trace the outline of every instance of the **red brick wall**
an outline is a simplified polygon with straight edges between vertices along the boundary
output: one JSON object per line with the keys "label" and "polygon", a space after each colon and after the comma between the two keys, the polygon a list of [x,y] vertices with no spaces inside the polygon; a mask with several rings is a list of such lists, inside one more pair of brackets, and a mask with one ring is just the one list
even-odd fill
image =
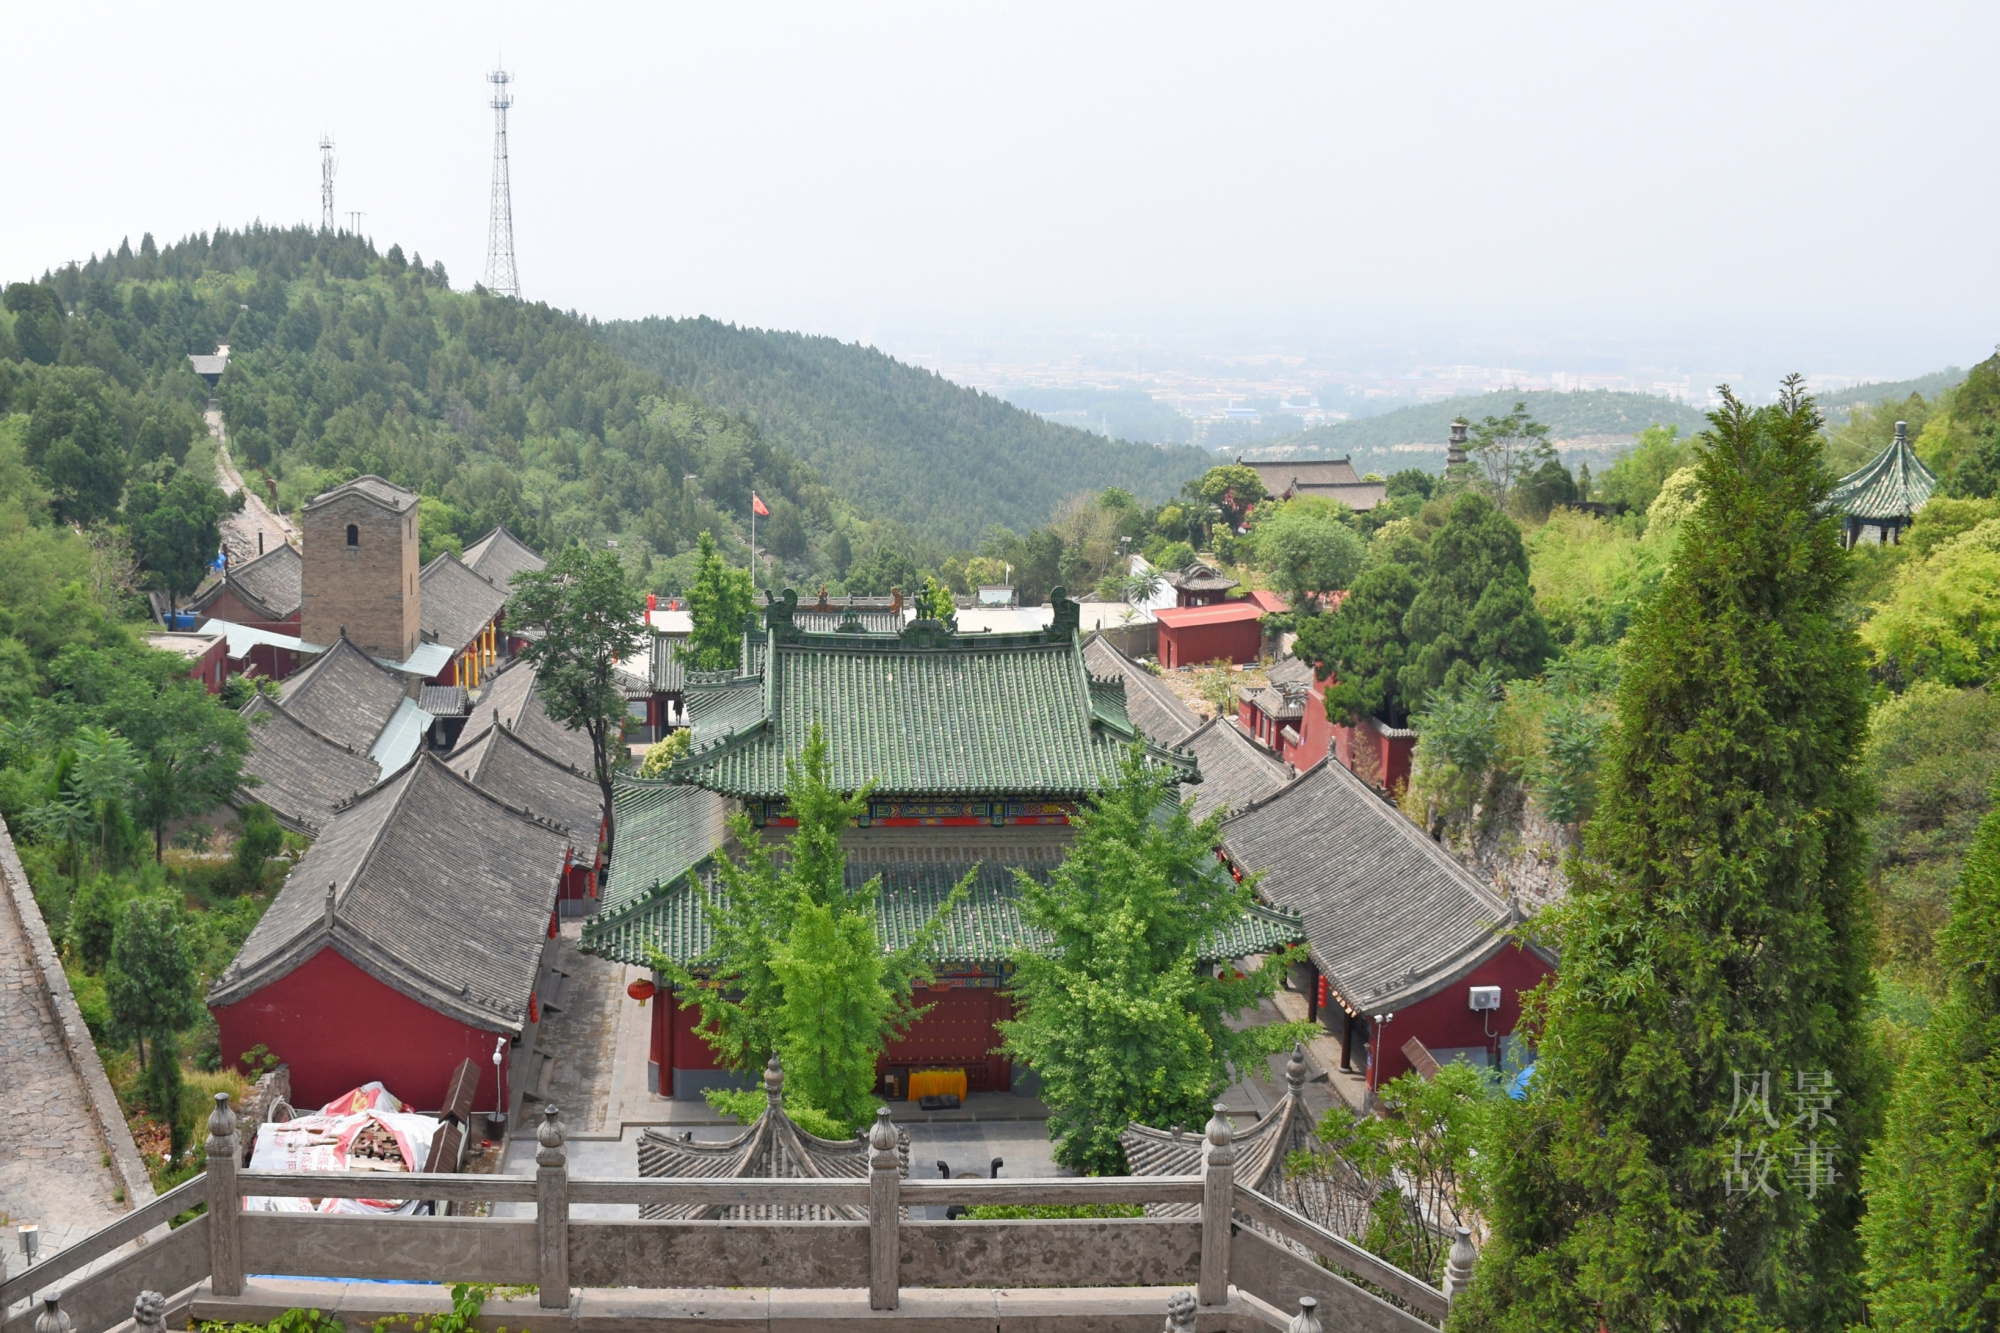
{"label": "red brick wall", "polygon": [[1220,659],[1235,663],[1255,662],[1259,659],[1262,645],[1261,625],[1255,617],[1238,621],[1173,627],[1161,621],[1158,629],[1160,660],[1163,666],[1170,668],[1198,665]]}
{"label": "red brick wall", "polygon": [[[1492,1056],[1498,1050],[1487,1030],[1496,1036],[1512,1035],[1520,1015],[1520,998],[1553,970],[1534,952],[1510,942],[1494,957],[1410,1008],[1396,1011],[1392,1020],[1376,1026],[1371,1019],[1369,1087],[1378,1087],[1412,1068],[1400,1049],[1413,1035],[1432,1051],[1484,1046]],[[1469,1006],[1470,987],[1497,984],[1501,989],[1501,1008],[1496,1011],[1472,1011]]]}
{"label": "red brick wall", "polygon": [[323,948],[300,967],[232,1005],[210,1007],[218,1025],[223,1061],[232,1064],[258,1043],[290,1064],[294,1105],[312,1109],[369,1080],[380,1080],[396,1096],[421,1110],[442,1107],[451,1074],[464,1059],[471,1058],[482,1074],[474,1108],[490,1109],[497,1104],[492,1056],[498,1034],[467,1025],[430,1009],[372,977],[331,948]]}

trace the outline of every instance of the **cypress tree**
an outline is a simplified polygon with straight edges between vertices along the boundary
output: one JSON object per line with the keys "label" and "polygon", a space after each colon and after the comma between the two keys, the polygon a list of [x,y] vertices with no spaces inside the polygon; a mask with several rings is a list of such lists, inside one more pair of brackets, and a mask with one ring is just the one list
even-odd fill
{"label": "cypress tree", "polygon": [[2000,1326],[2000,810],[1987,815],[1954,896],[1950,923],[1939,942],[1950,989],[1901,1072],[1884,1136],[1868,1160],[1864,1175],[1869,1209],[1864,1225],[1871,1325],[1896,1330],[1989,1330]]}
{"label": "cypress tree", "polygon": [[1489,1217],[1495,1232],[1453,1329],[1812,1329],[1844,1327],[1860,1312],[1857,1167],[1875,1126],[1875,1078],[1860,1013],[1869,993],[1861,820],[1868,798],[1856,764],[1866,725],[1865,680],[1855,635],[1839,611],[1846,566],[1835,526],[1821,511],[1829,483],[1821,461],[1818,413],[1794,376],[1777,405],[1752,411],[1727,393],[1699,447],[1700,503],[1682,531],[1673,567],[1627,641],[1615,739],[1584,857],[1570,865],[1571,900],[1543,919],[1562,958],[1559,973],[1529,1005],[1539,1056],[1529,1098],[1500,1130]]}

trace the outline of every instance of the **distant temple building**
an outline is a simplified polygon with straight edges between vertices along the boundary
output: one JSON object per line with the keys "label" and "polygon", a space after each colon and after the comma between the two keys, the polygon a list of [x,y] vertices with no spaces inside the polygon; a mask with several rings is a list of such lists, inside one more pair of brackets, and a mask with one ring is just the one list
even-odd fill
{"label": "distant temple building", "polygon": [[1899,543],[1901,533],[1936,490],[1936,479],[1908,442],[1906,422],[1897,421],[1891,443],[1865,466],[1841,478],[1829,499],[1829,510],[1843,516],[1845,542],[1850,547],[1866,539],[1872,528],[1876,542]]}
{"label": "distant temple building", "polygon": [[1240,464],[1256,472],[1268,493],[1275,499],[1286,500],[1303,495],[1315,495],[1339,501],[1355,512],[1367,512],[1383,502],[1386,496],[1386,483],[1361,479],[1347,456],[1337,459],[1307,460],[1237,460]]}
{"label": "distant temple building", "polygon": [[[1084,800],[1116,779],[1126,746],[1145,742],[1154,760],[1201,780],[1192,754],[1147,741],[1128,714],[1125,681],[1091,674],[1078,637],[1078,605],[1057,594],[1053,625],[1030,633],[959,635],[943,623],[919,621],[896,632],[872,633],[850,620],[821,633],[800,627],[803,610],[789,591],[747,636],[738,672],[687,674],[686,702],[695,748],[660,781],[623,783],[618,802],[618,843],[602,908],[584,927],[584,948],[617,961],[645,966],[656,947],[681,964],[698,965],[712,945],[697,887],[714,885],[725,801],[737,802],[775,844],[796,825],[785,804],[786,771],[815,720],[828,731],[834,785],[850,791],[875,783],[868,811],[843,839],[850,887],[881,877],[878,926],[885,949],[906,946],[975,865],[972,894],[948,915],[932,956],[936,981],[917,998],[930,1009],[880,1060],[878,1088],[888,1097],[909,1097],[934,1070],[959,1094],[1010,1090],[1015,1080],[996,1025],[1014,1014],[1008,983],[1015,951],[1041,942],[1021,913],[1014,871],[1051,874],[1074,836],[1070,823]],[[653,1087],[664,1096],[696,1097],[706,1088],[735,1082],[695,1031],[696,1017],[662,983],[652,1040]],[[1269,951],[1301,938],[1296,917],[1257,906],[1208,945],[1203,960],[1211,965]]]}

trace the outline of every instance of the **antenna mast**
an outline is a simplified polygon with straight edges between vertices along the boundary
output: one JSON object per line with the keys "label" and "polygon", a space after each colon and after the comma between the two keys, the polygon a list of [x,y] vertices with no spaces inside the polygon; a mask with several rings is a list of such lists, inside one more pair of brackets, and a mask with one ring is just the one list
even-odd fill
{"label": "antenna mast", "polygon": [[507,111],[513,103],[508,90],[510,75],[503,69],[497,69],[487,77],[494,90],[490,105],[495,109],[495,135],[485,287],[498,294],[519,299],[520,293],[514,250],[511,209],[511,194],[507,137]]}
{"label": "antenna mast", "polygon": [[323,133],[319,138],[319,229],[329,236],[333,235],[333,135]]}

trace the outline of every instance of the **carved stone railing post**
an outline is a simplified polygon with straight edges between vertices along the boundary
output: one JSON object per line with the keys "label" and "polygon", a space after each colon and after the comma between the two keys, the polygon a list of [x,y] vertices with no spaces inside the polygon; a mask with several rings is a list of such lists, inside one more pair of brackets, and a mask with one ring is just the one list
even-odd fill
{"label": "carved stone railing post", "polygon": [[241,1241],[241,1198],[237,1179],[240,1157],[236,1116],[230,1108],[228,1093],[215,1093],[215,1108],[209,1116],[206,1149],[207,1208],[209,1232],[211,1289],[216,1296],[241,1295],[244,1274]]}
{"label": "carved stone railing post", "polygon": [[162,1293],[143,1289],[134,1302],[132,1316],[135,1333],[165,1333],[165,1313],[166,1299]]}
{"label": "carved stone railing post", "polygon": [[1301,1296],[1299,1300],[1299,1312],[1289,1323],[1287,1333],[1323,1333],[1322,1325],[1316,1314],[1317,1300],[1309,1296]]}
{"label": "carved stone railing post", "polygon": [[1208,1307],[1227,1303],[1229,1288],[1229,1257],[1234,1187],[1234,1157],[1233,1132],[1223,1113],[1223,1106],[1218,1102],[1205,1130],[1201,1255],[1197,1291],[1200,1304]]}
{"label": "carved stone railing post", "polygon": [[1448,1253],[1442,1289],[1448,1301],[1455,1301],[1471,1285],[1477,1254],[1468,1227],[1458,1226]]}
{"label": "carved stone railing post", "polygon": [[72,1323],[68,1315],[60,1309],[58,1293],[52,1289],[43,1293],[41,1298],[45,1308],[36,1317],[34,1325],[35,1333],[71,1333]]}
{"label": "carved stone railing post", "polygon": [[899,1308],[899,1191],[902,1162],[898,1152],[898,1136],[887,1107],[879,1107],[869,1138],[870,1305],[875,1311]]}
{"label": "carved stone railing post", "polygon": [[1163,1333],[1194,1333],[1197,1326],[1196,1319],[1198,1306],[1194,1293],[1185,1291],[1177,1291],[1168,1298],[1167,1315]]}
{"label": "carved stone railing post", "polygon": [[536,1183],[539,1303],[543,1309],[566,1309],[570,1300],[567,1245],[568,1239],[569,1207],[565,1143],[557,1106],[551,1104],[544,1107],[544,1121],[537,1129]]}

